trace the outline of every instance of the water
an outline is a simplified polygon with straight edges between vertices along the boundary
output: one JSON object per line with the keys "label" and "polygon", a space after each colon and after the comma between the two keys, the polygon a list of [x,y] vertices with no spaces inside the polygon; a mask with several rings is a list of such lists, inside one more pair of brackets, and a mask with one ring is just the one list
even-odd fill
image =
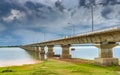
{"label": "water", "polygon": [[[98,48],[97,48],[93,46],[82,46],[78,47],[71,47],[70,49],[70,53],[72,56],[72,58],[82,58],[87,59],[94,60],[94,58],[98,57]],[[113,57],[118,58],[119,58],[120,61],[120,53],[119,55],[120,51],[120,46],[116,46],[118,47],[113,48]],[[54,48],[55,55],[56,54],[61,54],[61,48],[59,47],[58,47]],[[71,51],[71,48],[75,48],[75,51]]]}
{"label": "water", "polygon": [[31,64],[35,63],[34,59],[24,50],[19,48],[0,48],[0,67],[7,66],[11,66],[15,65],[13,66],[17,65],[30,64]]}
{"label": "water", "polygon": [[[0,67],[7,66],[24,65],[22,64],[32,64],[36,63],[35,60],[36,59],[37,59],[39,55],[36,55],[35,52],[28,52],[20,48],[0,48]],[[91,46],[81,46],[79,47],[75,47],[75,51],[71,51],[71,50],[70,48],[70,53],[72,56],[72,58],[81,58],[93,60],[95,57],[98,57],[98,48]],[[120,46],[116,47],[113,49],[113,55],[115,58],[119,58],[120,60],[120,53],[119,55],[120,51]],[[54,50],[55,54],[61,54],[61,48],[59,47],[54,47]],[[47,48],[45,48],[46,54],[47,52]]]}

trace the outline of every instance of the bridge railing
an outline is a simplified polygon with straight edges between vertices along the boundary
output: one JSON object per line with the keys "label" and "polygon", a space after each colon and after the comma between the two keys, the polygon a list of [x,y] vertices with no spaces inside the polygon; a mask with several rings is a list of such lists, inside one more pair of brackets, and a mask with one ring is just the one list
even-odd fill
{"label": "bridge railing", "polygon": [[93,33],[100,32],[107,31],[120,28],[120,25],[113,25],[115,26],[106,27],[108,28],[97,29],[93,31],[90,31],[78,33],[74,35],[70,36],[71,37],[77,36],[90,34]]}
{"label": "bridge railing", "polygon": [[[85,35],[91,34],[99,32],[107,31],[120,28],[120,25],[113,25],[115,26],[106,27],[108,28],[97,29],[93,31],[90,31],[78,33],[74,35],[70,36],[65,36],[61,38],[58,38],[50,41],[53,41],[63,39],[72,37]],[[42,42],[48,42],[48,40],[44,41]]]}

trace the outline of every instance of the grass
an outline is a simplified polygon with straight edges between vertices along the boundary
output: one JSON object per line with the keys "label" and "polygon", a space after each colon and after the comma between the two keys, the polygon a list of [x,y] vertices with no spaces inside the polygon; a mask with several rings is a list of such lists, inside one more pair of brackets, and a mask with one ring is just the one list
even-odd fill
{"label": "grass", "polygon": [[[0,68],[0,75],[120,75],[120,66],[113,66],[105,67],[97,66],[92,64],[86,63],[76,63],[78,64],[62,61],[50,59],[48,60],[37,64],[29,65],[18,66],[14,66],[7,68],[9,67],[4,67]],[[6,70],[6,69],[9,70],[11,70],[11,72],[7,71],[9,72],[2,72]]]}

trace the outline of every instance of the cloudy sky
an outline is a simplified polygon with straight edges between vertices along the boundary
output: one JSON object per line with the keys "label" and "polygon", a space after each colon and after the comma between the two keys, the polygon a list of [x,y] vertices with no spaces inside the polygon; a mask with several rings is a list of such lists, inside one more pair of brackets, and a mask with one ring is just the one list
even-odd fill
{"label": "cloudy sky", "polygon": [[[91,6],[93,6],[93,10],[94,16],[93,14],[94,20],[94,30],[98,29],[102,29],[104,28],[113,26],[118,25],[120,24],[120,0],[0,0],[0,45],[17,45],[34,43],[41,42],[41,41],[53,39],[60,38],[64,37],[66,35],[70,36],[74,33],[72,31],[74,25],[75,30],[75,34],[81,33],[84,32],[91,31]],[[44,36],[45,34],[45,38],[44,40]]]}

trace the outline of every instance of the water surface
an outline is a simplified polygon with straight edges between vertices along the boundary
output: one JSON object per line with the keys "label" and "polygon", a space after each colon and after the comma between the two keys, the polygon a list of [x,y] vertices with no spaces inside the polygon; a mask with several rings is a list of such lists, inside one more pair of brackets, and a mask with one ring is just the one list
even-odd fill
{"label": "water surface", "polygon": [[[19,48],[0,48],[0,67],[7,66],[23,65],[26,64],[33,64],[37,62],[34,60],[39,60],[40,56],[38,52],[37,54],[34,52],[29,52],[23,49]],[[71,51],[71,50],[70,48],[70,53],[73,59],[74,58],[81,58],[93,60],[94,58],[98,57],[98,48],[97,48],[93,46],[81,46],[79,47],[74,47],[75,49],[75,51]],[[114,48],[113,51],[113,57],[118,58],[120,59],[120,53],[119,55],[120,51],[120,46],[118,46]],[[61,54],[62,50],[61,52],[61,47],[54,47],[54,50],[55,54]],[[47,52],[47,48],[45,48],[46,54]]]}
{"label": "water surface", "polygon": [[24,50],[20,48],[0,48],[0,67],[4,66],[8,66],[19,65],[27,64],[31,64],[35,63],[34,59]]}
{"label": "water surface", "polygon": [[[93,46],[80,46],[78,47],[71,47],[70,49],[70,53],[72,56],[72,58],[81,58],[93,60],[94,58],[98,57],[98,48],[97,48]],[[120,59],[120,53],[119,55],[120,51],[120,46],[116,46],[118,47],[113,48],[113,57],[118,58]],[[61,54],[61,48],[59,47],[58,47],[54,48],[55,55],[56,54]],[[71,48],[75,48],[75,51],[71,51]]]}

